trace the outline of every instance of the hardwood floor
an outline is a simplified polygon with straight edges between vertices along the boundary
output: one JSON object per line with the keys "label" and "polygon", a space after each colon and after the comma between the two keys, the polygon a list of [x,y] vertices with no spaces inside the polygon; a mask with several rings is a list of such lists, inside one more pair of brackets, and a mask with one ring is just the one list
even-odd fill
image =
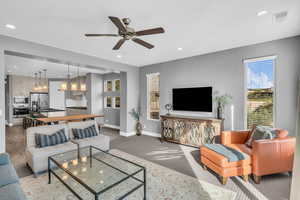
{"label": "hardwood floor", "polygon": [[14,126],[12,127],[6,127],[6,152],[9,153],[13,164],[17,172],[17,173],[20,177],[24,177],[29,175],[33,173],[32,172],[27,166],[26,168],[25,149],[26,140],[25,136],[25,132],[22,126]]}

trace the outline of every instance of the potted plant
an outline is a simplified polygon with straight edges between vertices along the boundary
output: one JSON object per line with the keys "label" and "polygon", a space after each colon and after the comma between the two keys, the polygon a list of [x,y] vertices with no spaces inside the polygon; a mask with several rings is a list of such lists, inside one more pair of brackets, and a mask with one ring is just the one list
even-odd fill
{"label": "potted plant", "polygon": [[232,96],[227,94],[223,94],[225,95],[216,95],[214,98],[215,103],[216,101],[217,107],[217,117],[218,119],[222,119],[224,118],[223,114],[224,116],[224,110],[226,105],[230,104],[232,101]]}
{"label": "potted plant", "polygon": [[140,122],[141,113],[140,110],[135,110],[137,109],[133,108],[130,113],[132,117],[136,120],[136,135],[139,136],[141,135],[142,129],[142,124]]}

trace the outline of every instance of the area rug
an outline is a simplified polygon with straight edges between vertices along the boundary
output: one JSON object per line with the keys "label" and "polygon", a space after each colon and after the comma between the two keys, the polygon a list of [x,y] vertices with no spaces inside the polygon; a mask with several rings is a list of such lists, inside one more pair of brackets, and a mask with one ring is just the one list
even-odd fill
{"label": "area rug", "polygon": [[[194,178],[164,167],[142,159],[118,150],[110,150],[111,153],[139,164],[146,167],[147,171],[147,199],[150,200],[234,200],[236,196],[235,192],[211,184]],[[48,184],[48,177],[46,173],[36,178],[32,176],[25,177],[21,179],[21,184],[23,189],[29,200],[73,200],[77,199],[65,186],[53,177],[53,181],[52,184]],[[125,198],[131,200],[138,200],[143,199],[143,188],[141,188]],[[102,194],[104,195],[99,197],[106,200],[113,199],[113,194],[117,192],[112,189]],[[81,190],[80,194],[83,199],[95,199],[87,192],[82,192]]]}

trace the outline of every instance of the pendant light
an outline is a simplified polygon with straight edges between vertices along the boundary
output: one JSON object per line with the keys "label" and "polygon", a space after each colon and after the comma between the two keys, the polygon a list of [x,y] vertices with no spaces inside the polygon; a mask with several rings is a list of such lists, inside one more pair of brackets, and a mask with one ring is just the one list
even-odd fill
{"label": "pendant light", "polygon": [[35,77],[34,80],[34,84],[33,91],[37,91],[38,90],[37,77],[37,73],[34,73]]}
{"label": "pendant light", "polygon": [[44,81],[43,90],[47,90],[48,88],[48,83],[46,73],[47,73],[47,69],[43,69],[44,73]]}
{"label": "pendant light", "polygon": [[67,80],[65,81],[61,84],[60,89],[61,91],[65,91],[70,90],[70,71],[69,66],[68,64],[68,69]]}
{"label": "pendant light", "polygon": [[37,89],[39,91],[43,90],[42,89],[42,85],[41,76],[42,72],[41,71],[37,72],[39,73],[39,77]]}
{"label": "pendant light", "polygon": [[86,83],[84,81],[83,79],[80,85],[80,91],[85,92],[86,90]]}
{"label": "pendant light", "polygon": [[78,91],[78,86],[79,88],[78,82],[79,74],[79,70],[77,67],[77,77],[74,78],[76,79],[72,82],[71,86],[71,90],[74,91]]}

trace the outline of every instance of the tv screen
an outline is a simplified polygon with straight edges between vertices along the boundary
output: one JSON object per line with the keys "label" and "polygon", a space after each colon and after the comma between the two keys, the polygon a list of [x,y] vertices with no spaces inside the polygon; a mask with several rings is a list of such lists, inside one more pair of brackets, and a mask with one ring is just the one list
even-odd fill
{"label": "tv screen", "polygon": [[212,87],[196,87],[192,88],[174,88],[172,92],[172,96],[173,110],[176,111],[186,111],[207,112],[212,112],[213,107],[212,102]]}

